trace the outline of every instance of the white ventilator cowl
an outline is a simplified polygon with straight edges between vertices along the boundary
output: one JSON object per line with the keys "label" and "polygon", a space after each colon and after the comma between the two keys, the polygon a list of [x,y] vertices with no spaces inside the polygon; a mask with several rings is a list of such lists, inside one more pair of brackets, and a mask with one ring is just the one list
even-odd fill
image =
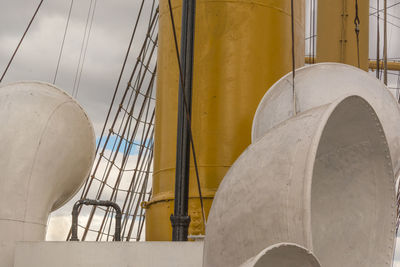
{"label": "white ventilator cowl", "polygon": [[[400,173],[400,108],[393,95],[380,80],[376,79],[375,76],[360,69],[349,65],[334,63],[320,63],[301,68],[296,70],[295,87],[296,113],[300,113],[322,105],[331,103],[342,96],[351,94],[362,95],[365,100],[369,103],[377,114],[384,130],[389,145],[393,168],[396,178]],[[268,130],[293,116],[293,103],[292,74],[290,73],[283,77],[270,88],[263,98],[258,107],[253,121],[252,140],[254,142],[262,138]]]}
{"label": "white ventilator cowl", "polygon": [[0,87],[0,233],[0,259],[1,265],[6,267],[13,266],[13,258],[15,242],[20,241],[37,241],[45,239],[46,225],[50,212],[60,207],[70,199],[79,189],[89,172],[94,159],[95,139],[92,125],[85,112],[75,100],[64,92],[50,84],[35,82],[20,82]]}
{"label": "white ventilator cowl", "polygon": [[[313,253],[323,267],[391,267],[393,262],[396,222],[396,200],[393,168],[391,154],[398,155],[399,130],[389,122],[395,117],[399,126],[400,112],[396,101],[378,81],[371,82],[368,74],[345,65],[335,64],[325,64],[312,68],[300,70],[296,78],[296,87],[299,91],[297,115],[293,116],[293,100],[292,89],[288,76],[267,92],[258,109],[253,126],[253,142],[234,163],[220,184],[212,205],[207,224],[204,252],[204,267],[239,266],[268,247],[283,243],[293,243],[305,248]],[[310,99],[302,99],[301,94],[307,91],[307,84],[320,92],[306,94]],[[393,162],[398,165],[398,157]]]}

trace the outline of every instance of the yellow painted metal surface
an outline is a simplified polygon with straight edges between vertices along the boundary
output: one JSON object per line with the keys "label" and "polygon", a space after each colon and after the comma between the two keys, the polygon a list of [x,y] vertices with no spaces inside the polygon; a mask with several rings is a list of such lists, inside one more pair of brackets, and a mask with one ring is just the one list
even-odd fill
{"label": "yellow painted metal surface", "polygon": [[[291,33],[290,0],[198,0],[196,14],[192,128],[198,163],[203,196],[205,200],[205,210],[207,215],[212,203],[212,200],[220,182],[229,168],[240,154],[251,143],[251,130],[252,120],[259,102],[269,87],[283,75],[291,71]],[[146,204],[146,239],[150,241],[159,240],[171,240],[171,230],[170,216],[173,212],[177,125],[178,79],[179,75],[167,0],[160,0],[160,10],[157,89],[153,187],[153,196],[150,202]],[[191,220],[189,235],[205,234],[201,216],[200,204],[192,158],[190,177],[190,190],[189,213]],[[298,67],[304,65],[304,0],[295,0],[296,63]],[[172,4],[179,41],[180,39],[181,0],[173,0]]]}
{"label": "yellow painted metal surface", "polygon": [[[324,0],[318,1],[317,22],[317,62],[340,62],[358,67],[357,52],[357,46],[354,19],[355,19],[355,0]],[[359,43],[360,45],[360,69],[368,70],[369,29],[369,1],[363,0],[359,0],[358,4],[360,23]]]}
{"label": "yellow painted metal surface", "polygon": [[[388,61],[387,64],[387,69],[390,70],[396,71],[400,71],[400,62],[390,61]],[[370,60],[369,63],[369,68],[372,69],[376,69],[377,67],[377,61],[375,60]],[[384,62],[382,61],[380,61],[380,69],[384,69]]]}
{"label": "yellow painted metal surface", "polygon": [[[388,70],[396,71],[400,71],[400,62],[393,61],[389,61],[388,60],[387,65]],[[373,70],[377,68],[377,61],[375,60],[369,60],[368,63],[368,67]],[[305,63],[308,64],[313,64],[312,62],[312,58],[308,57],[305,57]],[[384,67],[384,62],[382,61],[380,61],[380,68],[383,69]]]}

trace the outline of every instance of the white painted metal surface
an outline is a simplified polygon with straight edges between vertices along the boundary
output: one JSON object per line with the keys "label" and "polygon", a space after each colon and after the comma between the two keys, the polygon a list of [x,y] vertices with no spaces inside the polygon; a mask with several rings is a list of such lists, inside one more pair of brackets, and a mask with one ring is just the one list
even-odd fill
{"label": "white painted metal surface", "polygon": [[262,251],[256,256],[247,261],[239,267],[321,267],[317,259],[311,252],[304,248],[295,244],[285,243],[281,243],[267,248]]}
{"label": "white painted metal surface", "polygon": [[24,242],[17,245],[14,267],[202,267],[203,242]]}
{"label": "white painted metal surface", "polygon": [[[381,84],[362,81],[357,94],[351,88],[355,83],[345,74],[348,70],[352,76],[358,74],[353,68],[337,64],[325,64],[316,68],[316,74],[311,70],[297,78],[296,88],[307,90],[302,85],[303,79],[313,79],[320,82],[311,90],[321,90],[311,99],[298,98],[299,113],[292,117],[291,89],[282,85],[269,92],[261,103],[254,122],[253,143],[247,148],[230,169],[220,185],[211,209],[206,231],[203,267],[238,266],[264,249],[282,242],[295,243],[313,252],[323,267],[361,267],[392,266],[395,235],[396,203],[393,169],[389,146],[393,156],[398,154],[397,146],[399,135],[398,126],[390,126],[390,121],[400,117],[398,106],[394,98],[381,90]],[[332,72],[332,77],[323,83],[319,76],[331,76],[324,72]],[[328,101],[324,93],[335,96]],[[377,92],[370,91],[374,85]],[[377,107],[377,116],[372,105]],[[381,117],[386,129],[380,122]],[[360,72],[360,76],[368,75]],[[335,93],[330,90],[340,91]]]}
{"label": "white painted metal surface", "polygon": [[[329,104],[346,94],[361,94],[365,99],[373,108],[377,114],[381,122],[389,144],[395,175],[398,176],[400,169],[400,110],[396,100],[383,83],[370,74],[353,66],[335,63],[321,63],[304,67],[296,70],[295,90],[297,113],[300,113],[324,104]],[[273,85],[265,95],[260,103],[254,118],[253,123],[252,140],[254,142],[262,138],[268,130],[293,116],[293,107],[292,76],[290,72]]]}
{"label": "white painted metal surface", "polygon": [[49,84],[37,82],[21,82],[0,87],[0,182],[0,265],[6,267],[13,266],[14,250],[16,241],[27,241],[44,240],[48,216],[50,212],[60,207],[72,197],[78,190],[88,173],[94,158],[95,139],[91,123],[83,110],[76,101],[62,91]]}

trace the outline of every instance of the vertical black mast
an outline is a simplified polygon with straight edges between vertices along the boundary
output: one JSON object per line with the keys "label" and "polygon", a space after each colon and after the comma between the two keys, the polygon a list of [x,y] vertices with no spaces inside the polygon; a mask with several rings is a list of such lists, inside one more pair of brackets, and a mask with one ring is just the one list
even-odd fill
{"label": "vertical black mast", "polygon": [[175,198],[174,215],[171,215],[171,221],[173,229],[172,241],[187,241],[188,230],[190,222],[190,218],[188,214],[189,176],[190,162],[190,128],[192,93],[193,62],[194,46],[195,12],[195,0],[183,0],[182,11],[181,45],[180,60],[181,68],[183,79],[183,85],[181,78],[179,84],[178,117],[177,138],[176,161],[175,192]]}

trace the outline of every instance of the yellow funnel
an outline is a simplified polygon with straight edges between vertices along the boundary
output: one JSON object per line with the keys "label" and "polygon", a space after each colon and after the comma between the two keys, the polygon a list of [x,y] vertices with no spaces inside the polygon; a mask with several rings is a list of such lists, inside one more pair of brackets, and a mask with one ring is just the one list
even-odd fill
{"label": "yellow funnel", "polygon": [[[255,0],[228,1],[224,0],[209,1],[197,0],[196,17],[192,119],[192,130],[197,155],[201,185],[206,215],[210,209],[214,195],[224,175],[239,155],[251,142],[251,131],[252,121],[258,104],[268,88],[292,68],[291,45],[291,15],[290,0]],[[177,125],[178,88],[179,74],[168,4],[168,0],[160,0],[160,9],[157,90],[153,188],[153,196],[150,202],[146,204],[146,239],[150,241],[163,240],[171,240],[172,231],[170,217],[173,212]],[[190,176],[189,203],[189,213],[191,220],[189,235],[204,234],[199,197],[194,169],[191,168]],[[304,65],[304,0],[295,0],[295,51],[297,67]],[[181,0],[172,0],[172,7],[179,40],[180,40]]]}

